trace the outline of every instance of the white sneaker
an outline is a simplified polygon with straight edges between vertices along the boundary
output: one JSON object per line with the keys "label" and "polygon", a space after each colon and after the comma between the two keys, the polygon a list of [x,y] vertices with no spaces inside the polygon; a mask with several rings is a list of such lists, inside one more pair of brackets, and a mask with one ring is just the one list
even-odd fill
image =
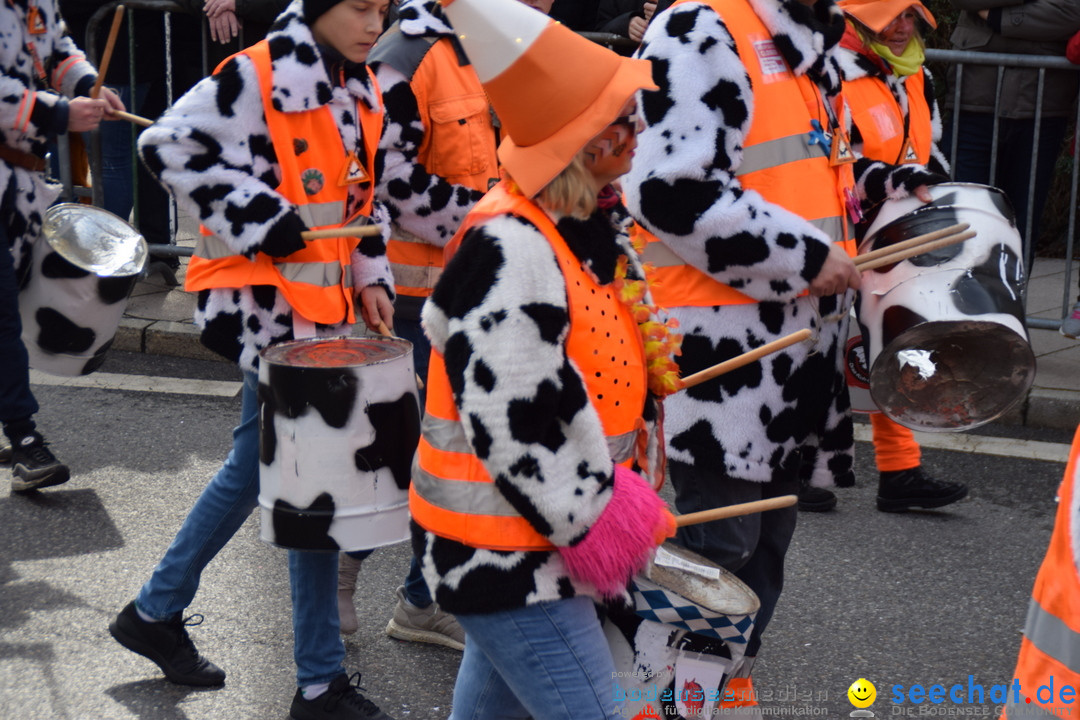
{"label": "white sneaker", "polygon": [[1059,331],[1061,335],[1073,339],[1080,337],[1080,301],[1073,306],[1070,316],[1064,319],[1061,324]]}

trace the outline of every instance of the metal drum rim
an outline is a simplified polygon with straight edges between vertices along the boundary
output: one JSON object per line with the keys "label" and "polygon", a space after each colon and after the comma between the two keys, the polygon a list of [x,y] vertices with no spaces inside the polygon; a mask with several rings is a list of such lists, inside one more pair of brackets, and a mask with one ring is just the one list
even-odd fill
{"label": "metal drum rim", "polygon": [[[346,335],[306,338],[276,343],[265,348],[259,352],[260,362],[273,366],[298,369],[325,370],[335,368],[360,367],[370,367],[398,361],[408,356],[412,352],[413,344],[405,338],[380,336],[369,336],[361,337]],[[286,363],[279,357],[273,357],[277,352],[284,351],[291,347],[330,341],[365,342],[377,341],[402,346],[403,352],[387,358],[369,362],[332,366],[294,365]]]}
{"label": "metal drum rim", "polygon": [[[145,267],[149,254],[149,249],[145,238],[126,221],[105,208],[79,203],[59,203],[48,208],[43,219],[41,234],[51,248],[72,265],[95,275],[106,277],[130,277],[140,274]],[[130,260],[124,262],[124,267],[133,262],[137,266],[137,270],[120,274],[113,270],[104,275],[100,274],[110,269],[99,264],[89,264],[78,258],[72,257],[66,248],[57,245],[55,233],[48,230],[50,222],[60,214],[77,210],[83,214],[96,215],[120,223],[130,230],[135,239],[133,242],[134,252]]]}

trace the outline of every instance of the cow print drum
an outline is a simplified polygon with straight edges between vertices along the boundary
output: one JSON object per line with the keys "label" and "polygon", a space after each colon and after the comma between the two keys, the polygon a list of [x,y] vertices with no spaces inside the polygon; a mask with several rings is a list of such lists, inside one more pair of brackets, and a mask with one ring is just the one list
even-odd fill
{"label": "cow print drum", "polygon": [[261,351],[259,382],[261,539],[277,546],[301,550],[349,551],[369,549],[405,541],[409,535],[408,491],[412,459],[420,436],[420,415],[410,342],[396,338],[338,338],[284,342]]}
{"label": "cow print drum", "polygon": [[125,310],[128,298],[147,260],[148,249],[144,238],[121,218],[103,209],[78,203],[54,205],[46,212],[41,233],[33,244],[28,275],[19,297],[23,341],[28,351],[30,367],[64,377],[84,375],[94,371],[103,363]]}
{"label": "cow print drum", "polygon": [[760,602],[753,591],[729,572],[701,556],[668,541],[658,549],[649,565],[631,584],[634,612],[611,610],[604,621],[604,631],[611,649],[617,674],[614,685],[615,700],[623,705],[624,717],[670,717],[695,718],[713,715],[729,678],[739,671]]}
{"label": "cow print drum", "polygon": [[915,198],[886,202],[868,229],[858,251],[863,253],[959,223],[968,223],[977,237],[862,274],[862,287],[856,307],[870,369],[870,392],[876,406],[894,421],[918,431],[963,431],[993,421],[1025,396],[1034,380],[1035,360],[1025,328],[1023,296],[1026,281],[1022,260],[1022,246],[1012,207],[1000,189],[975,184],[946,183],[929,188],[934,200],[927,205]]}

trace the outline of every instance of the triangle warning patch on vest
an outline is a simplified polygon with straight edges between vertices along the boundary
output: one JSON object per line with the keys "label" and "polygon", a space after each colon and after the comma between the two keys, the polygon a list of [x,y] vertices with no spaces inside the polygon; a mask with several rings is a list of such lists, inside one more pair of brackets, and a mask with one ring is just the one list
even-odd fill
{"label": "triangle warning patch on vest", "polygon": [[901,159],[900,164],[918,164],[919,160],[910,138],[906,138],[900,154]]}
{"label": "triangle warning patch on vest", "polygon": [[852,163],[854,163],[856,158],[852,149],[846,133],[838,130],[833,135],[830,156],[830,165],[835,166]]}
{"label": "triangle warning patch on vest", "polygon": [[370,176],[359,161],[355,153],[351,151],[347,156],[338,184],[342,186],[370,181]]}
{"label": "triangle warning patch on vest", "polygon": [[32,35],[39,35],[46,33],[46,26],[42,15],[39,9],[36,5],[31,5],[28,12],[27,21],[28,32]]}

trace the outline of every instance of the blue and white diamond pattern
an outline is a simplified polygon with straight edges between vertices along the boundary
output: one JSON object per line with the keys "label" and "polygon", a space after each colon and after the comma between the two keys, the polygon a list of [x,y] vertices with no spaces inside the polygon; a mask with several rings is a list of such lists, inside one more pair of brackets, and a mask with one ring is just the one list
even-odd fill
{"label": "blue and white diamond pattern", "polygon": [[677,627],[702,635],[720,638],[728,642],[743,645],[748,641],[754,622],[755,614],[745,615],[729,615],[712,611],[654,583],[639,576],[631,584],[636,614],[647,620]]}

